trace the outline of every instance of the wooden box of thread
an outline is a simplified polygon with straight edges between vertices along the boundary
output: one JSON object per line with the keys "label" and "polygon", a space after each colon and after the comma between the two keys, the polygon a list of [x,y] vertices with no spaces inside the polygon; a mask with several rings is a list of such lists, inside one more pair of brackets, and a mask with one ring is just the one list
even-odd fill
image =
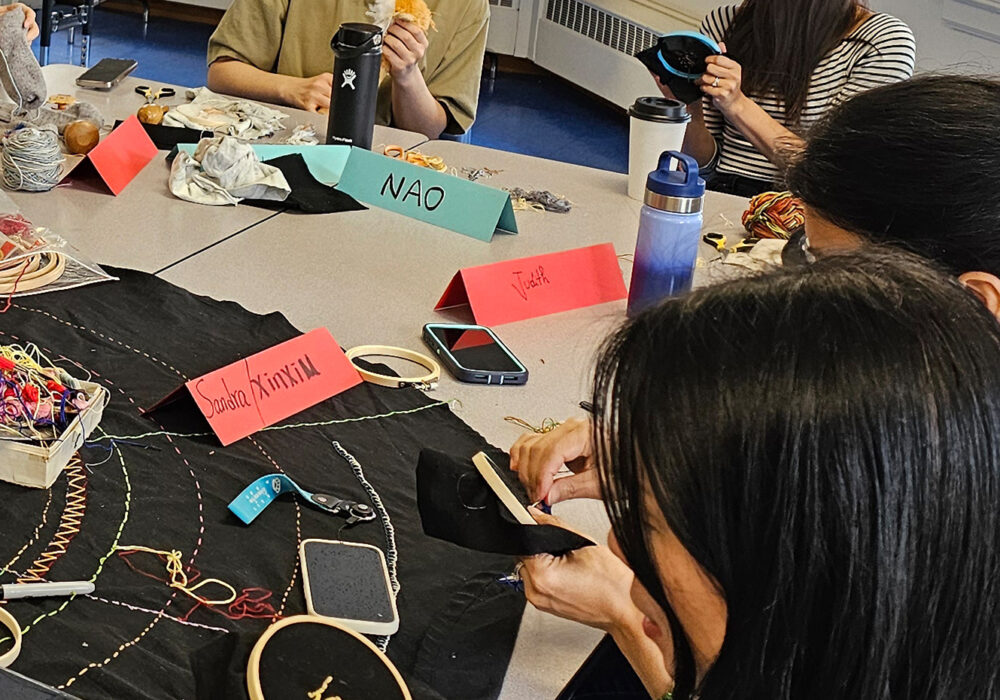
{"label": "wooden box of thread", "polygon": [[97,384],[81,381],[80,388],[90,399],[88,405],[77,414],[62,433],[51,442],[42,443],[0,440],[0,479],[33,488],[49,488],[100,422],[109,398],[108,390]]}
{"label": "wooden box of thread", "polygon": [[105,388],[88,380],[79,380],[47,359],[35,345],[29,344],[24,347],[18,345],[0,346],[0,476],[0,480],[36,488],[49,488],[100,422],[111,395]]}

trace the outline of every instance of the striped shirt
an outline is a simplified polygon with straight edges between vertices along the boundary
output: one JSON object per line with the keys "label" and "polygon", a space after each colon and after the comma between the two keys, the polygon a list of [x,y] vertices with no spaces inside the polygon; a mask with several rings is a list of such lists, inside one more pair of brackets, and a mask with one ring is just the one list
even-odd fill
{"label": "striped shirt", "polygon": [[[829,110],[856,94],[876,87],[901,81],[912,76],[915,59],[915,41],[911,30],[904,22],[888,14],[878,13],[871,16],[850,33],[819,62],[813,73],[808,93],[799,124],[789,126],[781,101],[772,94],[763,96],[750,96],[768,115],[787,128],[803,134]],[[734,126],[728,122],[708,96],[703,101],[706,127],[717,142],[715,172],[739,175],[760,180],[775,181],[779,170]],[[713,10],[703,21],[701,31],[718,42],[723,40],[740,5],[728,5]]]}

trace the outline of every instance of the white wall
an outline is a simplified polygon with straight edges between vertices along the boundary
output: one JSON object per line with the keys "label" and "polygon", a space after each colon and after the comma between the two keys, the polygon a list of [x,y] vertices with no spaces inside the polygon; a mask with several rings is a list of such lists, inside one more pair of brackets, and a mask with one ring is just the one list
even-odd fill
{"label": "white wall", "polygon": [[[872,0],[870,5],[874,10],[888,12],[907,22],[914,32],[917,42],[917,71],[955,70],[965,73],[988,74],[1000,74],[1000,0]],[[957,29],[945,18],[967,24],[969,29],[965,31]],[[991,40],[973,33],[996,37]]]}

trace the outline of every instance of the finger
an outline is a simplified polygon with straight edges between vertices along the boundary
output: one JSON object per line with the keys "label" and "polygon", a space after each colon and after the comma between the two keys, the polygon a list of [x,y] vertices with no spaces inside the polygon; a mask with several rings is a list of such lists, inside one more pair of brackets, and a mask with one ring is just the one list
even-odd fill
{"label": "finger", "polygon": [[728,86],[734,84],[728,79],[718,78],[707,76],[702,77],[704,78],[698,81],[703,89],[708,88],[715,90],[721,90],[724,92],[728,90]]}
{"label": "finger", "polygon": [[390,34],[385,37],[383,44],[383,53],[389,56],[391,63],[393,58],[397,60],[399,67],[404,67],[415,62],[415,58],[411,54],[405,44],[396,36]]}
{"label": "finger", "polygon": [[539,509],[533,506],[529,506],[527,509],[529,513],[535,520],[537,524],[554,525],[559,527],[563,527],[562,522],[554,516],[545,513]]}
{"label": "finger", "polygon": [[391,26],[397,26],[402,28],[416,40],[420,43],[424,43],[427,39],[426,34],[420,26],[414,22],[411,22],[407,20],[398,20]]}
{"label": "finger", "polygon": [[601,498],[599,477],[596,471],[591,470],[554,480],[547,497],[547,503],[551,505],[568,500],[585,498],[592,499]]}
{"label": "finger", "polygon": [[739,78],[739,73],[733,70],[714,64],[707,64],[706,71],[702,76],[702,77],[710,75],[710,76],[723,78],[735,80]]}
{"label": "finger", "polygon": [[383,56],[388,63],[391,70],[405,68],[406,64],[402,58],[398,55],[399,54],[387,45],[389,44],[383,44]]}
{"label": "finger", "polygon": [[706,64],[710,66],[714,65],[731,70],[735,70],[740,68],[740,66],[737,62],[726,56],[718,55],[714,56],[710,56],[706,58]]}
{"label": "finger", "polygon": [[719,45],[721,54],[727,54],[728,52],[726,43],[720,40]]}
{"label": "finger", "polygon": [[391,26],[389,30],[389,35],[401,41],[407,48],[410,52],[417,53],[422,47],[422,43],[409,27],[414,27],[419,32],[419,28],[408,23],[398,23]]}
{"label": "finger", "polygon": [[526,454],[527,447],[539,437],[532,433],[525,433],[517,438],[510,449],[510,468],[514,471],[518,471],[527,455]]}

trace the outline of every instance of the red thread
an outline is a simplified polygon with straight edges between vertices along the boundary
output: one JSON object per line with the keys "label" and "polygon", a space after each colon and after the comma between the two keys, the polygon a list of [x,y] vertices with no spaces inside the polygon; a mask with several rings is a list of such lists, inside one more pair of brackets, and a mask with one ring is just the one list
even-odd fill
{"label": "red thread", "polygon": [[31,264],[31,258],[27,258],[22,268],[12,287],[11,291],[8,296],[4,308],[0,312],[1,313],[6,313],[11,307],[13,298],[17,290],[18,285]]}

